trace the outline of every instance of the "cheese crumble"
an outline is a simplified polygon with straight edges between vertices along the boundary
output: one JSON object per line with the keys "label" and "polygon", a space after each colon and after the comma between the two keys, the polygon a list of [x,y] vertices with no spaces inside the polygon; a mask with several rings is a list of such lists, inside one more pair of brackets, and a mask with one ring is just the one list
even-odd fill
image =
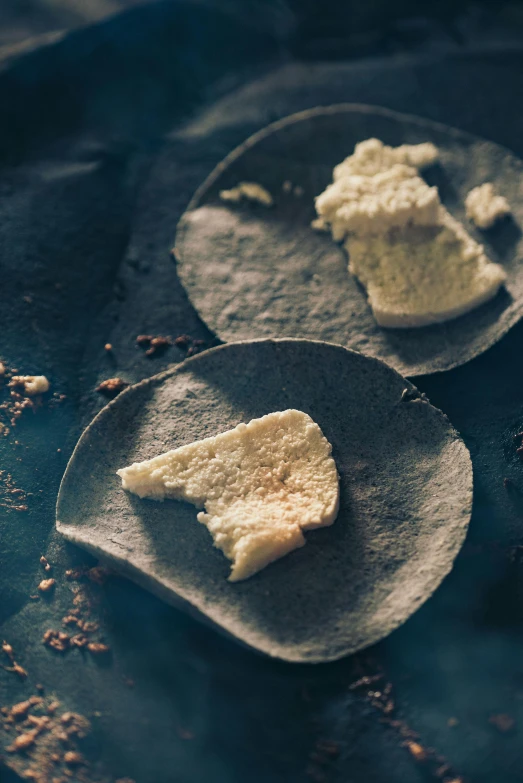
{"label": "cheese crumble", "polygon": [[221,200],[227,202],[238,203],[243,200],[258,203],[268,207],[273,206],[273,199],[271,193],[258,183],[252,182],[240,182],[236,187],[229,189],[221,190],[219,194]]}

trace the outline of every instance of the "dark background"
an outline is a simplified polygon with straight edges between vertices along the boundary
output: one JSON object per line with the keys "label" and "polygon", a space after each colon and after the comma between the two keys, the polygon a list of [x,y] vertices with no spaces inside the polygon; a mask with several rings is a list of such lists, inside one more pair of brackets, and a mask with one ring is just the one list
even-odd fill
{"label": "dark background", "polygon": [[[134,344],[138,333],[190,335],[210,343],[213,338],[186,301],[169,254],[177,221],[196,186],[230,149],[270,121],[300,109],[341,100],[376,104],[446,122],[504,144],[523,157],[523,8],[522,4],[250,2],[14,2],[3,1],[0,10],[0,358],[23,373],[44,372],[63,399],[26,414],[8,437],[0,439],[0,466],[28,496],[26,513],[0,506],[0,614],[2,633],[29,674],[25,681],[0,668],[0,705],[10,705],[32,695],[40,682],[47,696],[92,720],[92,732],[81,747],[90,764],[87,778],[111,780],[128,775],[138,783],[235,782],[420,783],[433,780],[510,783],[523,780],[523,661],[522,654],[523,586],[523,469],[511,438],[523,424],[522,324],[482,357],[455,371],[416,382],[464,435],[475,467],[475,506],[469,537],[451,575],[415,617],[369,653],[328,666],[304,667],[270,661],[235,646],[117,577],[92,590],[101,638],[111,646],[110,658],[98,661],[75,650],[61,656],[40,644],[45,629],[58,628],[73,599],[64,570],[90,559],[54,535],[54,502],[64,466],[82,429],[105,401],[93,390],[101,380],[117,375],[132,383],[184,358],[178,347],[150,359]],[[38,559],[46,553],[58,585],[50,599],[30,600],[43,574]],[[29,761],[5,753],[0,771],[2,783],[27,768]],[[359,676],[378,672],[384,676],[375,686],[349,688]],[[385,713],[379,696],[389,684],[394,709]],[[403,745],[414,738],[425,749],[423,757]],[[5,500],[6,474],[0,475],[0,496]],[[336,742],[340,754],[328,750],[325,739]],[[500,713],[514,721],[500,730]],[[1,748],[13,738],[0,730]]]}

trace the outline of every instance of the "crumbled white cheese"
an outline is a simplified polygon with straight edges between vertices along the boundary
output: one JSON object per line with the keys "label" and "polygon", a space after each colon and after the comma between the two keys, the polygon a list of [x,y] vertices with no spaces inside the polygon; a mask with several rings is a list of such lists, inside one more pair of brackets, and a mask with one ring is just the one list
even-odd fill
{"label": "crumbled white cheese", "polygon": [[438,157],[438,150],[430,143],[391,148],[374,138],[355,146],[355,153],[334,169],[334,181],[316,200],[318,219],[313,227],[319,231],[327,224],[335,241],[343,241],[349,256],[349,269],[366,288],[369,302],[378,323],[386,327],[415,327],[445,321],[467,312],[495,295],[507,277],[502,267],[489,261],[483,249],[449,213],[441,203],[437,189],[429,186],[418,174],[417,169],[432,164]]}
{"label": "crumbled white cheese", "polygon": [[221,190],[219,194],[221,200],[234,203],[238,203],[244,199],[248,201],[259,203],[268,207],[273,205],[273,199],[270,193],[263,186],[258,183],[250,182],[240,182],[236,187],[226,190]]}
{"label": "crumbled white cheese", "polygon": [[467,196],[465,202],[467,217],[473,221],[478,228],[487,229],[493,226],[497,221],[511,212],[510,206],[506,198],[496,194],[492,183],[486,183],[472,189]]}
{"label": "crumbled white cheese", "polygon": [[402,164],[412,168],[412,174],[435,163],[439,157],[437,148],[430,142],[414,145],[402,145],[396,148],[385,145],[379,139],[371,138],[355,145],[354,153],[334,168],[333,176],[335,180],[351,175],[358,175],[371,176],[386,171],[396,164]]}
{"label": "crumbled white cheese", "polygon": [[197,517],[211,532],[215,545],[233,562],[230,581],[242,580],[252,575],[270,563],[306,543],[302,531],[332,524],[338,512],[339,484],[335,463],[331,456],[331,447],[318,425],[305,413],[294,409],[267,415],[219,435],[195,442],[117,471],[122,480],[122,487],[140,496],[160,500],[171,498],[185,500],[204,510]]}
{"label": "crumbled white cheese", "polygon": [[431,226],[438,223],[440,201],[437,188],[428,186],[416,173],[412,168],[401,164],[395,164],[390,168],[370,176],[350,173],[336,179],[316,200],[316,207],[319,217],[329,223],[334,241],[341,241],[349,234],[363,235],[386,234],[391,228],[414,224]]}
{"label": "crumbled white cheese", "polygon": [[50,387],[50,384],[47,378],[43,375],[37,376],[25,375],[27,376],[13,376],[12,383],[23,385],[25,395],[31,396],[44,393],[48,391]]}

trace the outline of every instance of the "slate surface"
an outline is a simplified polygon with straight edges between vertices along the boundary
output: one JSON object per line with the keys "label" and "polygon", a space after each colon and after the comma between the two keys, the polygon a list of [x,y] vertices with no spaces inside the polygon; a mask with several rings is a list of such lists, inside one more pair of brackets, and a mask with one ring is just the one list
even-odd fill
{"label": "slate surface", "polygon": [[[83,426],[103,403],[92,390],[101,379],[117,375],[136,382],[185,355],[175,347],[150,360],[133,344],[137,333],[189,334],[208,340],[213,339],[188,305],[168,255],[177,222],[197,186],[227,152],[270,121],[316,105],[344,101],[372,103],[442,121],[500,143],[523,156],[523,119],[514,97],[523,93],[523,55],[517,46],[459,51],[447,38],[442,55],[428,44],[420,54],[342,63],[289,65],[216,101],[182,129],[179,124],[190,100],[175,105],[176,68],[165,67],[173,53],[171,11],[161,3],[96,31],[77,33],[49,52],[38,52],[12,66],[0,79],[0,94],[6,115],[2,128],[1,210],[2,276],[0,356],[23,372],[46,371],[55,389],[69,397],[54,409],[27,416],[10,438],[1,440],[1,460],[18,487],[32,492],[27,513],[3,510],[0,536],[2,637],[11,642],[30,677],[24,682],[0,670],[0,703],[9,705],[33,693],[37,682],[94,723],[85,752],[113,778],[129,775],[139,783],[182,781],[306,781],[323,774],[328,782],[422,783],[431,776],[402,746],[398,729],[386,723],[364,691],[347,688],[368,663],[351,659],[313,669],[268,661],[222,639],[123,580],[110,580],[101,592],[101,634],[113,647],[107,666],[74,652],[60,657],[40,644],[43,631],[59,624],[72,602],[71,585],[63,578],[64,570],[85,556],[53,535],[54,503],[64,465]],[[374,652],[372,666],[383,666],[394,685],[395,713],[420,734],[420,741],[448,758],[457,774],[479,783],[517,783],[523,768],[519,730],[523,720],[521,642],[523,575],[516,545],[522,540],[523,474],[511,437],[523,423],[521,352],[523,329],[519,324],[491,350],[466,366],[417,383],[463,434],[475,468],[475,504],[468,541],[452,573],[430,601]],[[44,551],[53,563],[58,587],[51,600],[29,601],[42,575],[37,559]],[[337,739],[341,753],[322,762],[310,758],[318,738]],[[489,721],[490,715],[509,712],[517,722],[512,732],[501,733]],[[108,339],[115,346],[112,356],[102,349]],[[154,39],[159,59],[148,57]],[[505,475],[514,481],[509,491],[502,485]]]}

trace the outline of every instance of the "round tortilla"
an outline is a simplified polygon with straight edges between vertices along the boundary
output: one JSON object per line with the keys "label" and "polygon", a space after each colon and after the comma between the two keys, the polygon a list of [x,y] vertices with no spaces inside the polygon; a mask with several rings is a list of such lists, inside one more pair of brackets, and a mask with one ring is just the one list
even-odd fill
{"label": "round tortilla", "polygon": [[[414,376],[445,370],[463,364],[495,344],[523,315],[523,243],[519,227],[523,222],[523,163],[502,147],[449,127],[383,109],[346,104],[303,111],[266,127],[229,155],[198,189],[179,225],[175,248],[179,274],[192,302],[207,325],[224,341],[288,336],[331,341],[382,359],[406,376]],[[374,136],[391,145],[431,141],[440,148],[441,162],[424,173],[429,184],[438,185],[443,203],[486,248],[488,255],[505,267],[509,280],[494,299],[465,315],[444,324],[413,329],[385,329],[378,326],[367,303],[364,290],[348,271],[345,251],[327,235],[315,232],[309,225],[315,216],[314,199],[331,182],[333,167],[353,152],[355,143]],[[477,231],[466,218],[464,204],[469,189],[491,180],[500,194],[507,197],[514,214],[487,232]],[[251,203],[232,205],[220,200],[218,192],[245,180],[259,182],[274,196],[273,208]],[[281,185],[287,180],[304,189],[301,197],[284,192]]]}
{"label": "round tortilla", "polygon": [[[268,340],[225,345],[205,352],[172,369],[128,389],[101,411],[81,437],[66,471],[57,502],[57,528],[66,538],[102,557],[139,584],[264,653],[290,661],[315,662],[333,660],[377,642],[405,621],[433,592],[450,569],[464,539],[471,514],[472,472],[468,450],[445,416],[425,400],[413,386],[385,364],[335,345],[303,340]],[[309,413],[331,443],[340,479],[340,511],[333,526],[306,533],[306,544],[242,583],[229,583],[230,562],[214,547],[208,530],[196,520],[197,509],[185,502],[143,500],[122,490],[116,469],[227,430],[242,422],[291,407]]]}

